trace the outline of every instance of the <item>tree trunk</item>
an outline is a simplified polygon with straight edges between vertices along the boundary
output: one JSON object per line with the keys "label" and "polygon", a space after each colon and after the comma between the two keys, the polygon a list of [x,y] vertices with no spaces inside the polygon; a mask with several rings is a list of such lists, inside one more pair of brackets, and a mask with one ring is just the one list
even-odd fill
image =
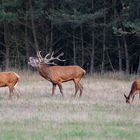
{"label": "tree trunk", "polygon": [[10,66],[10,57],[9,59],[10,53],[10,48],[9,37],[8,24],[6,23],[4,23],[4,39],[6,51],[5,56],[5,69],[8,70]]}
{"label": "tree trunk", "polygon": [[76,45],[75,36],[75,32],[73,28],[73,62],[75,66],[76,62]]}
{"label": "tree trunk", "polygon": [[119,65],[119,72],[123,71],[122,70],[122,56],[120,43],[118,37],[117,39],[117,43],[118,49],[118,53]]}
{"label": "tree trunk", "polygon": [[[54,34],[53,36],[53,30],[54,26],[52,21],[50,21],[50,26],[51,30],[50,35],[50,41],[49,48],[49,52],[52,52],[53,50],[53,40],[54,36],[53,38]],[[51,0],[51,7],[49,7],[53,10],[55,5],[54,0]]]}
{"label": "tree trunk", "polygon": [[84,63],[84,45],[83,32],[83,26],[81,24],[80,28],[81,32],[81,42],[82,54],[82,64],[81,64],[83,67]]}
{"label": "tree trunk", "polygon": [[113,72],[115,71],[113,65],[111,61],[111,58],[110,58],[108,50],[106,50],[106,52],[110,65],[111,68]]}
{"label": "tree trunk", "polygon": [[[94,63],[95,58],[94,60],[95,56],[94,57],[95,53],[95,33],[93,28],[91,33],[92,37],[92,41],[91,52],[90,58],[91,56],[90,65],[90,73],[91,75],[94,71],[94,65],[95,61]],[[94,0],[92,0],[92,10],[96,11],[94,9],[95,6],[94,1]],[[93,24],[95,24],[95,20],[93,20]]]}
{"label": "tree trunk", "polygon": [[[102,54],[102,58],[101,71],[102,75],[104,72],[105,67],[104,69],[105,66],[105,56],[106,44],[105,45],[106,41],[106,26],[105,28],[106,20],[106,16],[104,12],[104,22],[103,35],[103,45]],[[104,1],[104,6],[105,4],[105,0]]]}
{"label": "tree trunk", "polygon": [[129,65],[129,57],[127,44],[125,35],[122,35],[123,39],[124,47],[125,54],[126,68],[126,73],[129,73],[130,66]]}
{"label": "tree trunk", "polygon": [[95,34],[93,29],[92,32],[92,42],[91,55],[90,68],[90,73],[91,75],[94,71],[94,62],[95,48]]}
{"label": "tree trunk", "polygon": [[[118,50],[118,54],[119,68],[119,72],[123,71],[122,70],[122,60],[121,49],[120,42],[118,37],[116,37],[117,44]],[[118,18],[122,18],[118,15],[116,7],[117,5],[117,0],[112,0],[112,7],[114,14],[114,19],[115,21],[118,16],[120,17]],[[116,27],[116,22],[115,25]]]}
{"label": "tree trunk", "polygon": [[32,31],[35,45],[36,52],[37,51],[39,50],[39,47],[36,34],[36,30],[34,20],[34,13],[32,5],[32,0],[29,0],[30,10],[31,17]]}
{"label": "tree trunk", "polygon": [[53,50],[52,46],[53,48],[53,23],[51,21],[51,27],[50,40],[50,44],[49,51],[52,52]]}
{"label": "tree trunk", "polygon": [[[104,69],[105,66],[105,54],[106,46],[104,41],[106,40],[104,38],[103,40],[103,47],[102,56],[102,60],[101,71],[102,75],[104,72],[105,67]],[[103,33],[104,35],[105,38],[105,33]]]}
{"label": "tree trunk", "polygon": [[139,61],[138,65],[137,74],[140,74],[140,55],[139,57]]}
{"label": "tree trunk", "polygon": [[112,6],[114,17],[115,20],[117,16],[118,15],[117,12],[116,8],[117,0],[112,0]]}
{"label": "tree trunk", "polygon": [[[25,60],[28,59],[29,59],[29,52],[28,39],[28,28],[27,27],[28,23],[27,19],[28,13],[27,11],[28,7],[28,3],[26,1],[26,9],[25,22],[25,44],[26,56]],[[29,70],[29,65],[27,65],[27,70]]]}

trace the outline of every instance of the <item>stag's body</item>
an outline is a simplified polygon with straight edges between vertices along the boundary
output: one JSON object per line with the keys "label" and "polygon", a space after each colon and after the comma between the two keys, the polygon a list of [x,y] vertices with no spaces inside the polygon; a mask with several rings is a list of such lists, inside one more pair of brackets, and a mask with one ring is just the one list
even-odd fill
{"label": "stag's body", "polygon": [[[80,83],[80,81],[85,74],[86,72],[81,67],[72,65],[73,66],[49,66],[48,64],[44,63],[42,63],[38,61],[32,57],[30,57],[30,61],[29,64],[35,67],[37,67],[37,71],[38,70],[40,75],[52,83],[53,86],[52,91],[52,95],[54,95],[55,89],[57,84],[59,88],[62,95],[63,97],[64,93],[63,95],[62,83],[65,82],[73,80],[75,84],[75,95],[74,93],[75,97],[79,89],[80,91],[80,96],[82,95],[83,87]],[[41,55],[37,56],[40,57],[40,56]],[[42,60],[44,59],[42,58],[41,58]]]}
{"label": "stag's body", "polygon": [[[18,90],[15,88],[15,86],[19,80],[20,78],[20,76],[14,72],[10,71],[8,72],[0,72],[0,87],[8,87],[9,89],[9,99],[10,99],[12,95],[14,90]],[[17,92],[17,97],[19,97],[19,92]]]}
{"label": "stag's body", "polygon": [[81,67],[77,66],[49,66],[45,64],[41,64],[43,65],[40,65],[38,70],[41,76],[48,80],[48,81],[52,82],[53,86],[52,95],[54,95],[54,93],[56,85],[58,85],[59,88],[62,95],[63,97],[63,92],[61,83],[73,80],[75,84],[75,97],[79,88],[80,90],[80,95],[81,97],[83,88],[81,84],[80,83],[81,78],[85,75],[85,72]]}
{"label": "stag's body", "polygon": [[79,77],[83,78],[82,77],[85,73],[85,72],[81,67],[77,66],[50,66],[43,64],[41,66],[40,64],[39,71],[40,75],[42,76],[46,79],[54,83],[57,83],[58,81],[62,82],[71,81],[69,80],[79,79]]}
{"label": "stag's body", "polygon": [[140,79],[136,80],[132,83],[132,84],[130,92],[128,96],[128,98],[124,93],[124,95],[126,99],[126,103],[130,103],[131,97],[132,99],[131,104],[133,102],[134,98],[137,93],[138,90],[139,92],[140,88]]}

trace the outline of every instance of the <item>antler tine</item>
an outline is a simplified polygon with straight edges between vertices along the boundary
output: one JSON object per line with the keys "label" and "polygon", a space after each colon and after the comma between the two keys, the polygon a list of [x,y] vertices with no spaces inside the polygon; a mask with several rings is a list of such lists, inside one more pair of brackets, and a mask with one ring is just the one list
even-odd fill
{"label": "antler tine", "polygon": [[[54,50],[51,54],[49,53],[44,57],[45,63],[51,64],[49,62],[56,59],[55,58],[53,55],[54,55]],[[49,56],[50,54],[50,58],[46,58]]]}
{"label": "antler tine", "polygon": [[54,62],[48,62],[47,64],[58,65]]}
{"label": "antler tine", "polygon": [[51,54],[49,53],[45,55],[44,59],[48,59],[46,58]]}
{"label": "antler tine", "polygon": [[55,58],[53,56],[54,52],[53,51],[50,57],[51,58],[47,58],[50,54],[51,53],[46,54],[46,56],[44,57],[44,61],[46,64],[50,64],[48,63]]}
{"label": "antler tine", "polygon": [[54,53],[54,50],[51,55],[52,58],[55,58],[53,57]]}
{"label": "antler tine", "polygon": [[65,54],[63,52],[57,56],[56,59],[60,61],[65,61],[67,60],[63,60],[59,58]]}
{"label": "antler tine", "polygon": [[[53,62],[51,61],[55,60],[64,61],[66,61],[59,58],[65,54],[63,52],[57,56],[56,57],[52,56],[54,55],[54,51],[50,54],[49,53],[44,57],[44,61],[46,64],[50,64],[57,65]],[[49,56],[50,55],[50,58],[46,58]]]}
{"label": "antler tine", "polygon": [[55,60],[64,61],[66,61],[59,58],[65,54],[63,52],[57,56],[56,57],[52,56],[54,55],[54,50],[51,55],[50,61]]}
{"label": "antler tine", "polygon": [[43,60],[43,58],[40,53],[41,53],[41,51],[37,51],[37,56],[40,62],[44,61]]}

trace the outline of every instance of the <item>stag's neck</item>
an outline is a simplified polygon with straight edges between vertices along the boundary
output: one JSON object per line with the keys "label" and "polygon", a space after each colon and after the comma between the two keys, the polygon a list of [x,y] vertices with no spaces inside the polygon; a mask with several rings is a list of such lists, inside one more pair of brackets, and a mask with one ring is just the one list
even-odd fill
{"label": "stag's neck", "polygon": [[49,70],[49,66],[45,64],[40,64],[37,69],[39,72],[40,73],[45,73],[43,72],[47,73],[45,72]]}
{"label": "stag's neck", "polygon": [[49,67],[51,67],[45,64],[41,64],[37,69],[40,75],[45,78],[45,79],[50,80],[49,74],[50,76],[49,72],[50,73]]}

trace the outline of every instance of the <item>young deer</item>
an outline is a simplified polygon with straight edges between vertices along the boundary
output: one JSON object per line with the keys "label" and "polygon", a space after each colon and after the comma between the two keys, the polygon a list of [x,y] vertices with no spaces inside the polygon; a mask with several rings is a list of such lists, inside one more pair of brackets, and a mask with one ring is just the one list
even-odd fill
{"label": "young deer", "polygon": [[[133,102],[134,98],[134,96],[138,93],[136,91],[140,90],[140,79],[137,80],[132,83],[132,84],[130,92],[128,96],[128,98],[124,93],[125,100],[126,98],[126,103],[131,103]],[[131,100],[131,102],[129,101]],[[132,98],[132,101],[131,99]]]}
{"label": "young deer", "polygon": [[41,52],[37,52],[37,58],[34,57],[30,57],[29,60],[28,64],[32,66],[32,67],[36,67],[40,75],[52,83],[53,87],[52,88],[52,94],[53,96],[56,88],[56,86],[57,84],[59,88],[62,95],[63,96],[64,96],[62,87],[62,83],[65,82],[73,80],[75,84],[75,92],[74,96],[76,96],[77,93],[79,89],[80,91],[80,96],[82,96],[83,87],[80,83],[80,81],[85,74],[86,73],[85,70],[78,66],[50,66],[50,64],[56,65],[54,61],[56,60],[61,61],[66,61],[59,58],[65,54],[63,53],[62,53],[55,57],[54,56],[53,57],[54,53],[53,51],[52,54],[49,54],[49,53],[43,58],[40,53]]}
{"label": "young deer", "polygon": [[15,88],[15,86],[19,80],[20,78],[20,76],[14,72],[10,71],[8,72],[0,72],[0,87],[8,87],[9,89],[9,97],[7,98],[11,99],[14,89],[15,90],[17,94],[17,98],[19,98],[19,90]]}

